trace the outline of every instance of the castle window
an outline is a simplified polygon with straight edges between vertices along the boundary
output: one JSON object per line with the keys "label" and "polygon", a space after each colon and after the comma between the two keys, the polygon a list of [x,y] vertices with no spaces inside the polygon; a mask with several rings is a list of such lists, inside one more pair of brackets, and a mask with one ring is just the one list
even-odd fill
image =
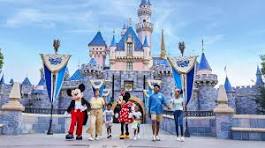
{"label": "castle window", "polygon": [[127,54],[128,56],[132,56],[133,54],[133,44],[131,43],[127,43]]}
{"label": "castle window", "polygon": [[132,71],[133,69],[133,63],[132,62],[128,62],[127,65],[127,69],[128,71]]}
{"label": "castle window", "polygon": [[146,21],[144,18],[143,22],[145,23]]}

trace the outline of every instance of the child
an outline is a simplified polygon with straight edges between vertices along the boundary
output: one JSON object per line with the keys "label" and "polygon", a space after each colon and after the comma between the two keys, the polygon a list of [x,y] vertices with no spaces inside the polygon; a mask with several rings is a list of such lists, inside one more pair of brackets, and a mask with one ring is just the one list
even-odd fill
{"label": "child", "polygon": [[107,108],[104,112],[104,117],[105,125],[107,129],[107,135],[108,135],[107,137],[108,139],[112,137],[111,132],[111,128],[112,126],[114,113],[111,108],[112,106],[112,105],[110,102],[108,105],[107,103]]}
{"label": "child", "polygon": [[141,137],[139,137],[140,130],[140,126],[142,117],[142,114],[139,110],[139,108],[136,104],[135,109],[136,110],[132,113],[134,120],[132,124],[132,128],[134,131],[134,140],[138,140],[136,139]]}

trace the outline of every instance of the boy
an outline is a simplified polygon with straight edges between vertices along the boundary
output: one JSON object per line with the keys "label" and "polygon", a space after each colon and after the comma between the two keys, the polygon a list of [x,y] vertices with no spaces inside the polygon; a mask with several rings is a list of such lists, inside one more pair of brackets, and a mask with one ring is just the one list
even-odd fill
{"label": "boy", "polygon": [[111,128],[112,126],[114,113],[112,109],[111,110],[112,105],[110,102],[108,105],[107,103],[107,108],[104,112],[104,117],[105,125],[107,129],[107,135],[108,135],[107,137],[108,139],[112,137],[111,132]]}

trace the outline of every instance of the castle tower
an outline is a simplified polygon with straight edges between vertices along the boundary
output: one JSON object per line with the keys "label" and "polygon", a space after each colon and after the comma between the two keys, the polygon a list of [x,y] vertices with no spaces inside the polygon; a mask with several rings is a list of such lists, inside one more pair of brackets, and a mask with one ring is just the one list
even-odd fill
{"label": "castle tower", "polygon": [[262,78],[262,74],[260,69],[258,65],[257,67],[256,76],[256,84],[254,85],[259,86],[264,86],[264,83]]}
{"label": "castle tower", "polygon": [[145,37],[147,37],[148,44],[151,48],[152,45],[151,40],[153,38],[151,38],[153,30],[153,25],[151,21],[151,17],[152,13],[150,0],[141,0],[141,4],[139,5],[138,12],[138,23],[136,25],[136,31],[141,42],[144,43]]}
{"label": "castle tower", "polygon": [[150,64],[152,63],[150,62],[152,59],[151,55],[151,51],[150,47],[148,43],[148,39],[146,35],[143,46],[144,54],[144,61],[145,69],[148,69],[152,66]]}
{"label": "castle tower", "polygon": [[108,53],[107,46],[104,40],[100,31],[99,30],[93,39],[88,45],[89,49],[89,55],[92,59],[92,57],[95,58],[98,64],[104,67],[105,65],[105,63],[106,57]]}
{"label": "castle tower", "polygon": [[226,77],[224,85],[225,90],[227,94],[228,99],[228,103],[229,107],[233,108],[235,111],[236,109],[235,95],[235,91],[234,91],[230,82],[227,76]]}
{"label": "castle tower", "polygon": [[26,77],[23,81],[21,85],[21,90],[22,94],[24,97],[28,97],[31,93],[32,89],[32,85],[28,77]]}
{"label": "castle tower", "polygon": [[[198,70],[196,75],[195,82],[196,86],[198,90],[198,110],[213,110],[213,109],[216,105],[216,99],[217,97],[216,90],[214,87],[217,83],[218,81],[217,76],[216,74],[212,74],[212,70],[206,58],[204,51],[203,50],[201,57],[200,62],[198,66]],[[204,50],[203,47],[202,49]]]}
{"label": "castle tower", "polygon": [[110,54],[109,60],[110,62],[110,68],[112,69],[113,64],[115,64],[115,60],[116,56],[115,52],[117,45],[116,47],[117,42],[116,44],[115,34],[113,34],[113,37],[109,48]]}

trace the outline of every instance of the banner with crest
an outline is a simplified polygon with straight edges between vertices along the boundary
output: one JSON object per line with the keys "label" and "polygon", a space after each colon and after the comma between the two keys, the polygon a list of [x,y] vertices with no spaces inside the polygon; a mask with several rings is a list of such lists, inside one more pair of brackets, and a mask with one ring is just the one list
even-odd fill
{"label": "banner with crest", "polygon": [[67,64],[71,56],[72,55],[56,54],[42,54],[40,55],[43,62],[44,70],[44,75],[46,83],[48,95],[51,103],[53,103],[55,99],[59,96],[60,91],[62,87],[62,86],[67,65]]}
{"label": "banner with crest", "polygon": [[177,88],[182,89],[184,93],[184,97],[186,101],[187,105],[188,104],[190,99],[191,99],[192,95],[194,80],[196,69],[196,62],[197,56],[192,56],[188,57],[179,57],[175,58],[171,57],[168,57],[168,60],[172,68],[173,75],[175,82],[176,89]]}

